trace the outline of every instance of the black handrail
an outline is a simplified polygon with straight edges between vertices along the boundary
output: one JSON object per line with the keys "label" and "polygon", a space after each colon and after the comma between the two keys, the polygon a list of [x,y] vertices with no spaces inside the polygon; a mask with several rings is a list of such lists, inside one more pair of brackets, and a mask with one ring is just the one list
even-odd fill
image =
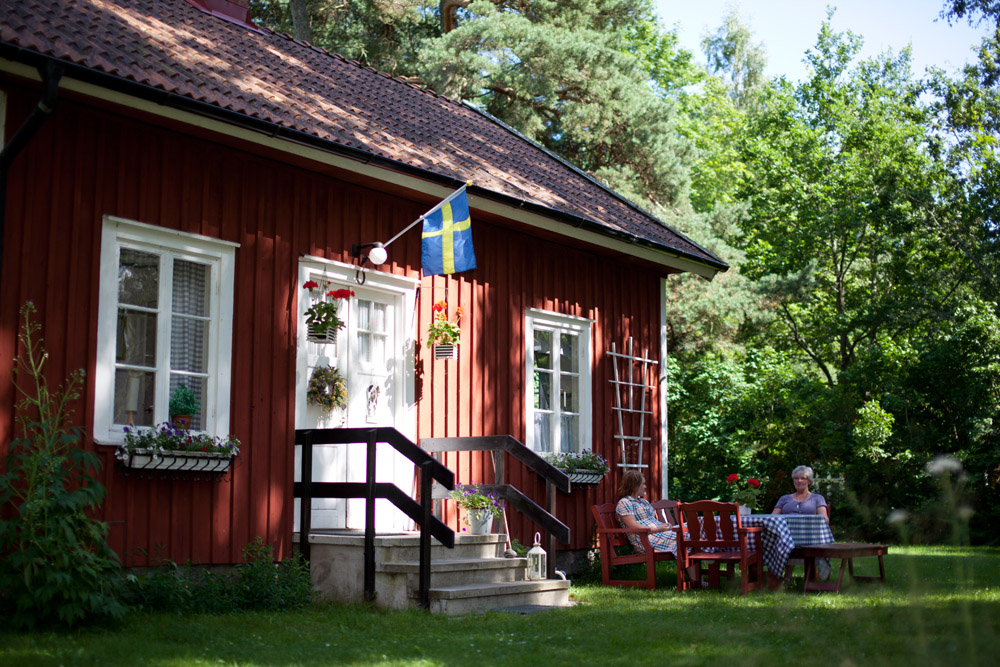
{"label": "black handrail", "polygon": [[[547,560],[547,576],[552,579],[555,575],[555,538],[567,545],[570,541],[570,528],[555,516],[555,490],[570,493],[572,487],[569,476],[510,435],[444,438],[421,438],[419,447],[429,452],[464,451],[494,451],[496,485],[477,485],[477,487],[497,494],[546,532],[546,549],[551,556]],[[546,484],[546,509],[541,507],[514,487],[504,482],[503,452],[507,452],[541,477]]]}
{"label": "black handrail", "polygon": [[[364,560],[364,595],[371,602],[375,597],[374,511],[376,498],[385,498],[420,525],[419,603],[425,608],[429,608],[430,560],[430,536],[434,537],[448,548],[454,548],[454,531],[431,514],[431,486],[434,479],[449,490],[454,488],[454,473],[393,428],[389,427],[370,428],[302,429],[295,431],[295,444],[303,447],[301,462],[301,481],[293,485],[293,496],[301,499],[300,526],[300,551],[307,562],[310,557],[311,502],[313,498],[366,498]],[[313,482],[312,477],[312,448],[316,445],[366,443],[366,481],[362,483],[337,482]],[[387,443],[414,463],[420,470],[420,503],[416,502],[393,484],[375,482],[376,444]]]}

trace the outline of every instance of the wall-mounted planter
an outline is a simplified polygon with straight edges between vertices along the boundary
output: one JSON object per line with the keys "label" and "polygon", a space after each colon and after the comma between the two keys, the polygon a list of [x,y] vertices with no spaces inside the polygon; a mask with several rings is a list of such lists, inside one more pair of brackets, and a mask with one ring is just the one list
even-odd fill
{"label": "wall-mounted planter", "polygon": [[575,470],[566,471],[572,484],[593,485],[598,484],[604,477],[606,473],[600,473],[584,470],[579,471]]}
{"label": "wall-mounted planter", "polygon": [[453,344],[435,344],[433,347],[435,359],[446,359],[455,360],[458,356],[458,347]]}
{"label": "wall-mounted planter", "polygon": [[207,473],[224,473],[230,469],[234,457],[223,454],[198,452],[179,452],[161,453],[155,456],[150,450],[132,450],[119,455],[118,461],[121,466],[129,469],[156,472],[178,472],[185,471]]}

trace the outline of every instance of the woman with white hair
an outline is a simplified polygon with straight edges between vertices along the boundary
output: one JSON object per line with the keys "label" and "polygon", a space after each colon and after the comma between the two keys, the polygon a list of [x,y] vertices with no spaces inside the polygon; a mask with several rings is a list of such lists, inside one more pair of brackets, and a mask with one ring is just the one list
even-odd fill
{"label": "woman with white hair", "polygon": [[828,522],[830,517],[828,504],[822,495],[809,492],[814,480],[814,472],[810,466],[798,466],[792,472],[792,479],[795,489],[794,493],[782,496],[777,502],[772,514],[818,514],[824,516]]}

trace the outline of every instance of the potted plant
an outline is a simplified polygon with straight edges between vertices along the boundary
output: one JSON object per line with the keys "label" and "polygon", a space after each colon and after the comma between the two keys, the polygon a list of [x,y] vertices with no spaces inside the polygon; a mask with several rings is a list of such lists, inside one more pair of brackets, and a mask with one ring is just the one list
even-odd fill
{"label": "potted plant", "polygon": [[760,488],[760,482],[757,478],[750,477],[741,483],[738,474],[732,473],[727,478],[727,483],[731,488],[732,500],[740,505],[740,513],[745,515],[751,513],[751,509],[755,507],[761,492]]}
{"label": "potted plant", "polygon": [[186,384],[179,384],[173,391],[170,398],[168,407],[170,416],[173,423],[176,427],[183,429],[190,429],[193,417],[198,411],[200,406],[194,393]]}
{"label": "potted plant", "polygon": [[344,408],[347,404],[348,394],[346,380],[336,368],[327,366],[317,366],[310,377],[307,389],[307,404],[316,405],[328,413],[335,408]]}
{"label": "potted plant", "polygon": [[323,294],[317,282],[309,280],[302,286],[311,293],[313,301],[306,311],[307,337],[309,341],[321,343],[335,343],[337,332],[345,326],[345,322],[338,317],[339,301],[355,296],[354,291],[347,289],[330,290]]}
{"label": "potted plant", "polygon": [[179,428],[168,422],[147,428],[124,427],[125,439],[116,452],[116,459],[126,468],[168,471],[224,472],[228,470],[234,457],[240,453],[241,442],[233,434],[223,438]]}
{"label": "potted plant", "polygon": [[433,304],[433,317],[428,329],[427,347],[434,347],[434,359],[457,359],[457,346],[460,341],[461,330],[458,324],[462,316],[462,307],[457,307],[455,322],[449,321],[447,313],[447,302],[443,300]]}
{"label": "potted plant", "polygon": [[474,485],[466,486],[461,486],[449,492],[449,496],[456,501],[459,507],[465,510],[465,523],[469,526],[470,534],[487,534],[491,532],[493,519],[501,514],[503,507],[503,503],[497,495],[491,492],[483,492]]}
{"label": "potted plant", "polygon": [[566,473],[570,478],[571,483],[582,484],[598,484],[611,468],[604,457],[592,451],[581,451],[583,452],[555,453],[543,456],[550,464]]}

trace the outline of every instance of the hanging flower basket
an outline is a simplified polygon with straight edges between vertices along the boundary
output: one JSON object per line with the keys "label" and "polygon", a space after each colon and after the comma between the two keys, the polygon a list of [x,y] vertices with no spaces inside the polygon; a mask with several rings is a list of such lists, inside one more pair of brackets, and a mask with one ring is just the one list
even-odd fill
{"label": "hanging flower basket", "polygon": [[307,341],[320,344],[335,344],[337,340],[337,329],[328,328],[324,330],[314,325],[309,325],[307,328]]}
{"label": "hanging flower basket", "polygon": [[438,344],[433,346],[435,359],[443,359],[456,360],[458,356],[458,347],[453,344]]}

